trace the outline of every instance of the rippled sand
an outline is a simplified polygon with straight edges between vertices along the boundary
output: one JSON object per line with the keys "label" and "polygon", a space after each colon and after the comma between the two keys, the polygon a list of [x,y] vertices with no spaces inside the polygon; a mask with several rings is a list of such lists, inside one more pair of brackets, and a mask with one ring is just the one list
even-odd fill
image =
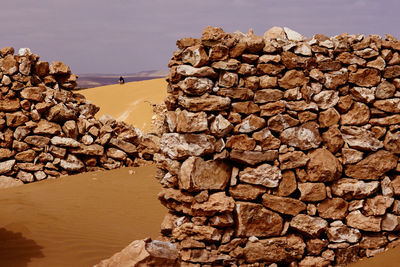
{"label": "rippled sand", "polygon": [[[91,266],[119,251],[135,239],[139,239],[149,236],[155,239],[159,234],[160,224],[166,212],[157,199],[157,195],[160,190],[158,182],[154,177],[156,169],[154,166],[144,166],[137,168],[125,168],[109,171],[88,173],[30,184],[14,188],[0,190],[0,266],[8,266],[12,267],[25,266]],[[133,169],[134,175],[130,173]]]}

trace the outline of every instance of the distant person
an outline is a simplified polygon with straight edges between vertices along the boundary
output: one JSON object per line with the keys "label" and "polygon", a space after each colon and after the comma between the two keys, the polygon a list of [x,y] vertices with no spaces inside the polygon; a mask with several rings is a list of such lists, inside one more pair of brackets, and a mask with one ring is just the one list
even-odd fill
{"label": "distant person", "polygon": [[125,83],[124,78],[121,76],[120,75],[119,82],[121,85]]}

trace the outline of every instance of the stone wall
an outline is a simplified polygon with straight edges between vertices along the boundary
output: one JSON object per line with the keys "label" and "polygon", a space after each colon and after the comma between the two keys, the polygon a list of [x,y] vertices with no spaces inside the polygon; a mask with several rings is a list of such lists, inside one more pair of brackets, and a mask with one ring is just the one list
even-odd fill
{"label": "stone wall", "polygon": [[135,128],[122,122],[118,122],[108,116],[104,116],[98,120],[93,116],[98,112],[99,108],[87,101],[83,95],[71,92],[76,86],[77,76],[71,73],[70,68],[61,62],[55,61],[50,66],[48,62],[38,60],[38,56],[31,53],[29,49],[21,49],[18,54],[14,56],[14,49],[10,47],[0,49],[0,187],[6,187],[56,177],[67,174],[106,169],[112,169],[124,166],[131,166],[152,158],[154,143],[158,141],[156,136],[142,136],[141,132]]}
{"label": "stone wall", "polygon": [[369,257],[399,244],[400,216],[400,167],[398,155],[400,151],[400,41],[390,35],[386,37],[342,34],[331,38],[318,34],[308,39],[290,29],[274,27],[266,32],[263,37],[250,33],[226,33],[220,28],[206,27],[200,39],[186,38],[177,41],[178,49],[171,58],[168,93],[166,101],[168,130],[161,138],[161,154],[154,157],[160,169],[157,175],[163,187],[158,199],[170,210],[162,224],[162,234],[178,246],[183,266],[263,266],[276,263],[285,266],[342,266],[364,257]]}

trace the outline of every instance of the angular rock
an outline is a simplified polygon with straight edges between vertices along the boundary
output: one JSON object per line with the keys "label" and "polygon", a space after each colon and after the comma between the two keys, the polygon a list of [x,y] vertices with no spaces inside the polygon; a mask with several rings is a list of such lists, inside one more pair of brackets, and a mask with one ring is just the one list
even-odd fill
{"label": "angular rock", "polygon": [[233,211],[235,206],[235,202],[232,197],[230,197],[226,196],[225,192],[218,192],[210,195],[207,201],[200,203],[195,203],[191,205],[191,208],[192,216],[213,216],[217,213],[228,213]]}
{"label": "angular rock", "polygon": [[284,214],[295,216],[306,209],[306,204],[301,201],[297,200],[297,199],[285,197],[275,196],[268,194],[264,194],[262,198],[262,204],[266,207],[274,211]]}
{"label": "angular rock", "polygon": [[331,227],[328,228],[327,233],[328,239],[332,242],[339,243],[346,242],[351,243],[355,243],[359,241],[361,237],[361,233],[358,229],[350,228],[348,227],[340,221],[336,221],[332,223],[331,222]]}
{"label": "angular rock", "polygon": [[227,148],[242,150],[252,150],[254,149],[256,145],[256,141],[252,138],[251,138],[244,134],[240,134],[242,135],[233,135],[227,138],[226,145]]}
{"label": "angular rock", "polygon": [[271,88],[275,88],[278,84],[278,82],[277,77],[267,76],[269,75],[262,75],[264,76],[260,76],[260,80],[259,82],[260,88],[266,89]]}
{"label": "angular rock", "polygon": [[280,196],[288,196],[292,194],[297,188],[297,184],[295,175],[293,171],[284,171],[282,174],[282,178],[279,184],[277,191],[277,195]]}
{"label": "angular rock", "polygon": [[84,170],[85,166],[83,162],[73,155],[68,155],[67,160],[61,159],[60,163],[60,167],[67,171],[74,172],[78,172]]}
{"label": "angular rock", "polygon": [[12,127],[16,127],[21,125],[28,121],[29,119],[23,112],[19,111],[18,112],[10,113],[6,113],[6,120],[7,126]]}
{"label": "angular rock", "polygon": [[301,151],[292,151],[294,152],[289,152],[284,154],[280,154],[279,156],[280,168],[281,170],[292,169],[305,166],[309,160],[309,157],[306,155]]}
{"label": "angular rock", "polygon": [[207,114],[204,112],[194,113],[183,110],[184,111],[177,112],[177,117],[176,115],[177,122],[176,131],[180,133],[186,133],[199,132],[207,130],[208,128]]}
{"label": "angular rock", "polygon": [[304,235],[310,237],[316,237],[320,236],[323,232],[325,232],[328,227],[328,223],[324,219],[317,217],[312,217],[304,214],[300,214],[296,216],[290,221],[290,227]]}
{"label": "angular rock", "polygon": [[207,95],[209,96],[197,97],[188,97],[182,96],[178,98],[178,103],[184,108],[192,112],[207,111],[219,111],[228,109],[230,105],[231,101],[229,98],[225,97],[221,97],[212,95]]}
{"label": "angular rock", "polygon": [[322,134],[323,143],[331,153],[335,153],[339,151],[343,146],[344,144],[344,140],[342,134],[338,128],[336,124],[335,126],[331,126],[327,131]]}
{"label": "angular rock", "polygon": [[184,161],[181,167],[178,178],[180,188],[186,190],[190,191],[211,190],[224,190],[231,176],[231,167],[227,164],[221,161],[205,161],[201,158],[197,157],[191,157]]}
{"label": "angular rock", "polygon": [[212,136],[207,135],[203,134],[186,134],[170,133],[166,133],[161,137],[160,144],[160,148],[163,153],[168,155],[171,159],[184,159],[190,156],[202,156],[210,154],[215,151],[215,147],[216,139]]}
{"label": "angular rock", "polygon": [[367,104],[372,103],[375,99],[375,87],[371,88],[359,87],[354,87],[350,89],[350,93],[351,93],[354,99],[354,100],[362,102]]}
{"label": "angular rock", "polygon": [[391,83],[387,81],[383,81],[377,86],[376,93],[376,98],[379,99],[387,99],[393,97],[395,93],[396,89],[396,87]]}
{"label": "angular rock", "polygon": [[333,198],[329,199],[325,199],[323,202],[319,203],[317,207],[319,216],[326,219],[331,219],[335,220],[342,219],[347,215],[348,205],[349,207],[348,202],[340,198]]}
{"label": "angular rock", "polygon": [[331,261],[326,259],[322,257],[317,257],[307,256],[299,262],[298,266],[301,267],[307,267],[311,266],[316,267],[327,267],[331,265]]}
{"label": "angular rock", "polygon": [[224,71],[220,73],[218,83],[219,86],[229,88],[237,85],[238,83],[238,74],[232,72]]}
{"label": "angular rock", "polygon": [[252,138],[254,138],[264,151],[267,150],[279,149],[281,143],[279,139],[273,136],[271,132],[266,128],[265,128],[260,131],[256,132],[253,133]]}
{"label": "angular rock", "polygon": [[13,168],[16,162],[15,160],[9,160],[1,162],[0,163],[0,174],[4,174],[10,172]]}
{"label": "angular rock", "polygon": [[244,102],[240,102],[232,103],[232,111],[237,113],[250,114],[255,113],[260,111],[260,109],[258,105],[251,101],[246,101]]}
{"label": "angular rock", "polygon": [[64,122],[70,120],[76,120],[77,116],[76,111],[68,108],[64,103],[60,103],[56,105],[52,107],[51,107],[46,116],[47,120],[55,122]]}
{"label": "angular rock", "polygon": [[310,202],[315,202],[324,200],[327,196],[325,185],[322,183],[298,183],[298,188],[300,192],[300,200]]}
{"label": "angular rock", "polygon": [[15,98],[3,98],[5,99],[0,99],[0,111],[11,112],[16,111],[20,109],[20,103],[19,99]]}
{"label": "angular rock", "polygon": [[338,103],[339,99],[339,93],[338,91],[330,90],[325,90],[327,91],[322,91],[314,96],[313,99],[320,109],[328,109],[334,106]]}
{"label": "angular rock", "polygon": [[63,137],[55,136],[51,139],[51,142],[53,145],[67,147],[77,148],[78,147],[81,145],[79,142],[72,138]]}
{"label": "angular rock", "polygon": [[259,237],[266,237],[279,235],[282,229],[283,219],[276,213],[266,209],[261,205],[249,202],[236,202],[235,212],[237,217],[236,230],[237,236],[242,237],[258,236]]}
{"label": "angular rock", "polygon": [[350,73],[349,78],[349,82],[353,83],[359,86],[372,87],[377,85],[380,81],[381,80],[380,71],[376,69],[366,68],[364,69],[359,69],[354,73]]}
{"label": "angular rock", "polygon": [[266,239],[259,240],[258,242],[248,242],[244,249],[244,256],[247,262],[251,263],[262,262],[269,262],[273,263],[278,262],[285,262],[288,264],[295,260],[300,260],[303,256],[305,248],[305,244],[303,240],[300,236],[293,235],[289,235],[284,237],[277,237]]}
{"label": "angular rock", "polygon": [[27,87],[20,92],[21,97],[28,100],[33,101],[40,102],[44,100],[44,97],[45,95],[41,87]]}
{"label": "angular rock", "polygon": [[372,249],[379,248],[385,246],[388,242],[387,237],[383,236],[364,235],[361,241],[360,242],[360,247],[366,249]]}
{"label": "angular rock", "polygon": [[32,136],[28,136],[23,140],[27,143],[34,146],[39,147],[43,147],[49,144],[50,140],[50,138],[42,136],[36,135]]}
{"label": "angular rock", "polygon": [[214,84],[210,79],[206,78],[187,77],[182,81],[178,83],[179,88],[183,90],[186,94],[191,95],[199,96],[211,92],[214,85]]}
{"label": "angular rock", "polygon": [[282,177],[281,171],[275,166],[270,165],[265,163],[255,168],[248,167],[239,173],[239,177],[240,181],[251,184],[260,185],[271,188],[277,187]]}
{"label": "angular rock", "polygon": [[318,125],[314,122],[308,122],[298,127],[289,128],[283,131],[280,136],[281,141],[287,145],[296,147],[302,150],[306,150],[318,147],[323,139],[319,136]]}
{"label": "angular rock", "polygon": [[382,142],[377,139],[372,132],[367,130],[363,128],[351,126],[343,126],[345,127],[341,127],[342,136],[344,140],[349,146],[353,148],[358,149],[365,151],[375,151],[383,147],[383,146]]}
{"label": "angular rock", "polygon": [[253,132],[262,128],[266,125],[266,123],[264,119],[252,114],[242,120],[242,122],[236,126],[235,125],[234,132],[243,133],[248,133]]}
{"label": "angular rock", "polygon": [[49,68],[50,74],[54,75],[54,74],[58,75],[65,74],[69,74],[71,72],[69,67],[60,61],[53,61]]}
{"label": "angular rock", "polygon": [[347,200],[354,199],[362,199],[372,195],[378,190],[379,186],[379,182],[375,181],[371,182],[366,182],[355,179],[346,178],[342,178],[334,183],[331,187],[333,194],[337,196],[341,197]]}
{"label": "angular rock", "polygon": [[246,184],[239,184],[233,187],[229,187],[229,194],[236,200],[241,200],[245,201],[254,200],[258,198],[261,194],[265,193],[266,189],[265,187],[256,185]]}
{"label": "angular rock", "polygon": [[221,234],[216,228],[209,226],[201,226],[195,225],[192,223],[183,223],[183,224],[173,230],[172,235],[175,239],[179,240],[183,240],[188,238],[189,237],[195,240],[202,241],[219,241],[221,238]]}
{"label": "angular rock", "polygon": [[229,60],[214,62],[211,66],[215,69],[217,69],[229,71],[235,71],[239,69],[240,67],[240,61],[239,61],[235,59],[227,59]]}
{"label": "angular rock", "polygon": [[400,76],[400,65],[395,65],[393,66],[389,66],[385,69],[384,74],[383,73],[384,78],[395,78]]}
{"label": "angular rock", "polygon": [[42,119],[38,122],[37,126],[33,129],[33,133],[36,134],[40,135],[42,134],[57,135],[61,133],[61,128],[58,124],[50,122],[47,121]]}
{"label": "angular rock", "polygon": [[359,162],[361,159],[362,161],[363,155],[364,153],[360,151],[353,149],[347,148],[343,148],[342,151],[342,158],[343,164],[353,164]]}
{"label": "angular rock", "polygon": [[7,75],[11,75],[15,74],[18,70],[18,63],[14,56],[10,54],[8,56],[7,54],[4,58],[0,59],[0,67],[3,73]]}
{"label": "angular rock", "polygon": [[69,151],[73,154],[77,154],[89,156],[100,156],[104,155],[104,147],[100,145],[96,144],[86,145],[81,144],[79,147],[75,148],[70,148]]}
{"label": "angular rock", "polygon": [[378,100],[373,103],[373,106],[385,112],[392,113],[400,113],[400,98],[392,98],[394,99]]}
{"label": "angular rock", "polygon": [[374,232],[380,232],[381,230],[381,224],[382,218],[370,216],[365,216],[358,210],[357,210],[350,213],[349,214],[346,218],[346,224],[349,226],[360,230]]}
{"label": "angular rock", "polygon": [[373,125],[382,126],[386,126],[396,124],[400,124],[400,114],[395,114],[397,115],[393,115],[381,118],[376,118],[370,119],[370,124]]}
{"label": "angular rock", "polygon": [[284,112],[286,106],[285,101],[276,101],[278,102],[273,102],[262,105],[260,108],[261,109],[260,116],[264,117],[265,116],[270,117]]}
{"label": "angular rock", "polygon": [[253,91],[249,89],[245,88],[222,88],[218,90],[217,94],[220,96],[228,97],[232,99],[241,100],[252,100],[254,95]]}
{"label": "angular rock", "polygon": [[275,89],[263,89],[255,92],[254,98],[254,102],[257,103],[264,103],[278,101],[282,99],[284,94],[281,90]]}
{"label": "angular rock", "polygon": [[341,114],[341,119],[340,124],[345,125],[362,125],[367,124],[370,118],[370,110],[368,106],[362,103],[356,102],[354,102],[350,110],[346,113],[342,115]]}
{"label": "angular rock", "polygon": [[326,110],[319,113],[319,119],[318,117],[319,125],[322,129],[323,128],[329,127],[335,125],[339,122],[340,118],[340,114],[338,112],[335,108],[330,108]]}
{"label": "angular rock", "polygon": [[32,182],[34,181],[34,177],[31,173],[20,170],[17,174],[16,177],[18,179],[23,182],[28,183]]}
{"label": "angular rock", "polygon": [[390,152],[384,150],[380,150],[372,154],[371,154],[361,161],[354,165],[347,165],[345,169],[345,174],[350,177],[358,179],[369,180],[377,180],[383,175],[387,172],[395,168],[397,164],[398,159],[395,155]]}
{"label": "angular rock", "polygon": [[363,207],[364,214],[368,216],[376,216],[383,215],[385,214],[387,209],[393,205],[394,199],[390,197],[386,196],[378,195],[374,197],[366,199],[366,201]]}
{"label": "angular rock", "polygon": [[211,124],[210,129],[211,133],[218,138],[224,137],[225,136],[230,133],[233,129],[234,128],[232,124],[220,114],[214,119],[214,120]]}
{"label": "angular rock", "polygon": [[302,86],[308,82],[308,78],[304,75],[304,72],[295,70],[290,70],[285,73],[285,75],[280,79],[279,80],[279,86],[285,89],[289,89],[297,87]]}
{"label": "angular rock", "polygon": [[257,67],[257,73],[260,75],[265,75],[263,74],[275,76],[280,73],[285,68],[283,65],[277,64],[266,63],[264,64],[258,64]]}
{"label": "angular rock", "polygon": [[286,129],[297,125],[299,124],[299,121],[296,119],[287,114],[278,114],[278,115],[271,117],[268,121],[268,128],[273,131],[277,132],[281,132]]}
{"label": "angular rock", "polygon": [[325,149],[317,149],[307,154],[310,159],[307,165],[308,180],[312,182],[328,182],[333,181],[339,179],[342,173],[342,166],[336,157],[332,153]]}
{"label": "angular rock", "polygon": [[382,232],[383,231],[398,231],[400,228],[400,216],[397,216],[390,213],[387,213],[383,218],[381,225]]}
{"label": "angular rock", "polygon": [[202,45],[194,45],[196,46],[191,46],[185,49],[182,54],[182,62],[191,64],[194,67],[200,67],[204,65],[208,62],[208,56]]}
{"label": "angular rock", "polygon": [[278,158],[278,151],[274,150],[262,151],[249,151],[235,150],[235,149],[230,152],[230,159],[235,162],[242,164],[253,165],[264,162],[269,161],[271,162]]}
{"label": "angular rock", "polygon": [[385,149],[391,152],[398,154],[400,154],[400,131],[399,133],[398,131],[394,133],[390,132],[387,133],[384,140],[384,145]]}

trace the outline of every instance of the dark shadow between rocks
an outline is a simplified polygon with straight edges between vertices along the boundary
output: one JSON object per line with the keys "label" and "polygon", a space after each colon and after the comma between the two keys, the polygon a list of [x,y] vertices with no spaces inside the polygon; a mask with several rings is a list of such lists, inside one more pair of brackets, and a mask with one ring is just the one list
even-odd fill
{"label": "dark shadow between rocks", "polygon": [[0,228],[0,267],[7,267],[11,266],[16,267],[22,267],[27,266],[32,258],[43,258],[42,247],[37,244],[34,240],[27,239],[20,233],[13,232],[8,230],[4,228]]}

